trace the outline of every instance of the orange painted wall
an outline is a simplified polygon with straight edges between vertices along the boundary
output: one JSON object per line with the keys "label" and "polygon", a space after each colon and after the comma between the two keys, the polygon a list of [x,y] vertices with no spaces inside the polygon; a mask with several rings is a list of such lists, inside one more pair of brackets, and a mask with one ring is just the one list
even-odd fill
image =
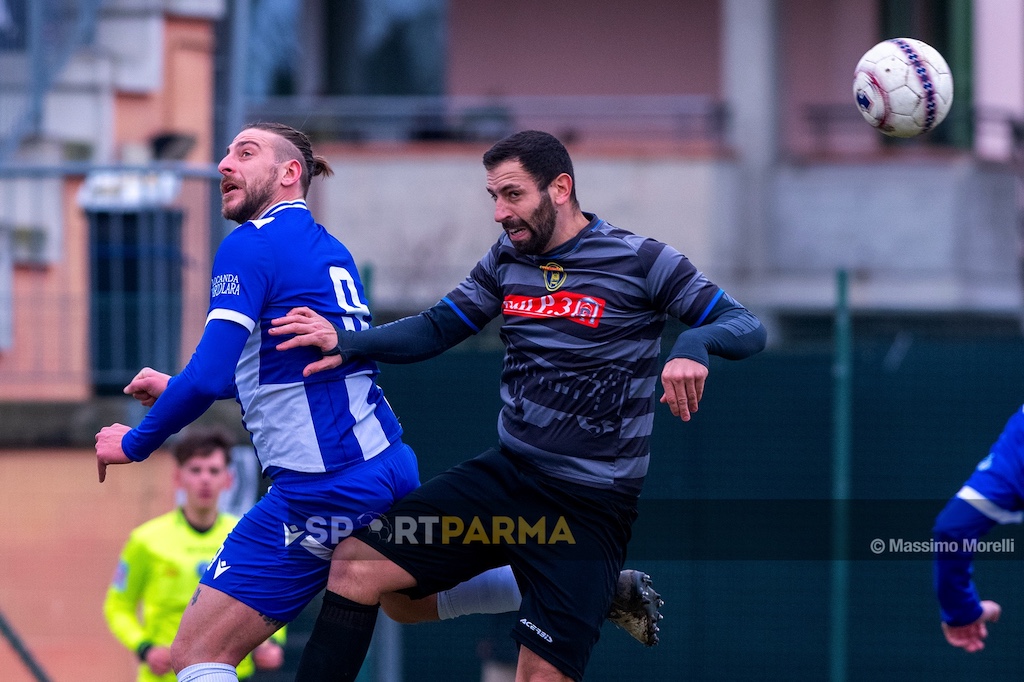
{"label": "orange painted wall", "polygon": [[13,321],[14,339],[11,349],[0,353],[0,400],[83,400],[91,395],[88,368],[88,260],[87,227],[85,216],[77,207],[76,195],[82,178],[68,178],[63,185],[64,222],[63,253],[60,261],[44,268],[15,268],[13,283],[14,310]]}
{"label": "orange painted wall", "polygon": [[115,97],[115,143],[119,148],[126,143],[147,144],[154,135],[166,132],[176,132],[195,136],[196,142],[186,160],[194,162],[210,162],[213,127],[213,53],[215,47],[212,25],[209,21],[169,17],[165,21],[163,64],[164,74],[162,89],[141,95],[136,93],[118,93]]}
{"label": "orange painted wall", "polygon": [[[173,459],[160,451],[144,463],[110,468],[105,484],[98,484],[93,450],[23,450],[0,452],[0,479],[6,482],[0,500],[0,610],[53,681],[101,682],[134,680],[136,659],[108,631],[102,612],[102,603],[122,546],[133,527],[174,507]],[[0,678],[7,682],[34,682],[7,642],[0,640]]]}

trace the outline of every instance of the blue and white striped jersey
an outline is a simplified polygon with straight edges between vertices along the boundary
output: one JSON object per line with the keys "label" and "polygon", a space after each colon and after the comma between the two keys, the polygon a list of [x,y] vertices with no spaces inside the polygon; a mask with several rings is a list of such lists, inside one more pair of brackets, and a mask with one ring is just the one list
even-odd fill
{"label": "blue and white striped jersey", "polygon": [[210,308],[207,320],[227,320],[242,325],[251,333],[235,368],[234,381],[245,424],[264,469],[284,469],[302,472],[334,471],[375,456],[401,437],[400,425],[375,381],[378,371],[375,363],[368,360],[349,361],[335,369],[303,378],[302,368],[320,357],[318,349],[307,347],[280,352],[274,347],[284,339],[267,335],[271,320],[298,306],[308,306],[342,328],[353,330],[369,328],[371,319],[356,266],[347,248],[315,221],[302,200],[277,204],[260,217],[236,228],[223,242],[214,261]]}
{"label": "blue and white striped jersey", "polygon": [[371,458],[401,439],[401,426],[376,383],[377,367],[370,359],[349,360],[336,368],[303,378],[302,368],[321,357],[318,349],[307,347],[278,351],[275,346],[285,338],[268,336],[271,320],[298,306],[309,306],[343,329],[362,330],[370,327],[370,316],[357,270],[349,251],[315,221],[302,200],[275,204],[259,218],[240,225],[223,240],[214,261],[209,312],[202,339],[187,366],[175,376],[140,425],[123,436],[122,449],[131,460],[143,460],[168,437],[201,415],[217,399],[235,396],[241,405],[244,421],[265,472],[272,477],[283,471],[313,473],[337,471]]}
{"label": "blue and white striped jersey", "polygon": [[725,293],[697,270],[685,256],[666,244],[615,227],[589,213],[590,223],[579,235],[552,252],[537,256],[518,254],[504,234],[457,288],[443,299],[476,331],[493,318],[502,315],[501,337],[506,346],[501,386],[502,408],[498,426],[501,445],[553,477],[638,495],[648,468],[662,330],[669,315],[695,328]]}
{"label": "blue and white striped jersey", "polygon": [[956,497],[967,502],[976,510],[997,524],[1020,524],[1024,518],[1024,406],[1011,416],[997,440],[992,446],[988,455],[977,465],[973,474],[957,493]]}

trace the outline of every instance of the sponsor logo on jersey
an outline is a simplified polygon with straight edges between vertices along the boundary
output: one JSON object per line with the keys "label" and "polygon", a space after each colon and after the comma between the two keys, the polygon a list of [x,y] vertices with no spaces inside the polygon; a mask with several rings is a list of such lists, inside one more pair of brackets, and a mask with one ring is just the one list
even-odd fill
{"label": "sponsor logo on jersey", "polygon": [[238,276],[235,274],[224,274],[213,277],[211,281],[211,299],[221,295],[240,295],[240,285]]}
{"label": "sponsor logo on jersey", "polygon": [[553,643],[553,639],[550,635],[534,624],[523,617],[519,622],[549,643]]}
{"label": "sponsor logo on jersey", "polygon": [[503,314],[507,315],[537,318],[563,318],[593,328],[597,327],[605,309],[605,299],[571,292],[559,292],[561,293],[536,297],[513,295],[506,296],[503,302]]}
{"label": "sponsor logo on jersey", "polygon": [[548,291],[553,292],[560,288],[566,279],[566,274],[563,268],[558,263],[549,263],[544,265],[539,266],[543,273],[545,286]]}

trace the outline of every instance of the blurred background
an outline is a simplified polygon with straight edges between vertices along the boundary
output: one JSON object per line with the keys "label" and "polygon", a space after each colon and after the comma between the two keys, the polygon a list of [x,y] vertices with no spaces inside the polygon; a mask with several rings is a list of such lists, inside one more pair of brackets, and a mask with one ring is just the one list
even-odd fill
{"label": "blurred background", "polygon": [[[306,130],[337,173],[313,184],[308,201],[316,218],[348,246],[362,268],[377,323],[421,310],[455,287],[497,237],[480,156],[496,139],[522,128],[542,128],[562,138],[574,159],[580,205],[615,225],[671,243],[767,324],[770,348],[742,364],[715,360],[699,415],[682,425],[664,409],[656,420],[651,467],[628,564],[650,572],[667,602],[660,645],[649,651],[608,624],[588,669],[587,680],[749,680],[1018,679],[1022,667],[1024,548],[976,562],[980,591],[1005,607],[984,651],[973,656],[945,645],[932,592],[930,554],[867,552],[870,539],[926,541],[933,520],[1024,400],[1024,165],[1024,0],[292,0],[0,0],[0,518],[0,680],[133,680],[136,659],[108,633],[100,608],[122,544],[133,527],[173,506],[169,456],[115,471],[100,487],[91,448],[96,430],[113,421],[135,424],[144,414],[119,391],[145,364],[173,374],[184,366],[201,334],[208,304],[210,257],[231,226],[219,214],[216,164],[230,140],[250,120],[279,120]],[[413,366],[382,366],[381,382],[419,456],[424,479],[494,443],[501,347],[496,325],[441,357]],[[862,120],[851,95],[854,65],[872,44],[899,35],[924,40],[944,54],[956,81],[952,113],[935,131],[911,140],[886,139]],[[381,623],[364,681],[476,679],[510,658],[510,615],[413,626]],[[290,680],[315,610],[292,625],[284,672],[253,679]],[[241,429],[236,404],[218,404],[203,419]]]}

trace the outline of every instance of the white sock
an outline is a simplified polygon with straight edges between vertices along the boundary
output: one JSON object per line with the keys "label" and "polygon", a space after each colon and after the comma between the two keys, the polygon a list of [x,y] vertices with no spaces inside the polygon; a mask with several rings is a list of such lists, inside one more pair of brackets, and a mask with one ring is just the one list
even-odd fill
{"label": "white sock", "polygon": [[471,614],[491,614],[518,611],[522,600],[521,594],[510,566],[506,565],[482,573],[450,589],[437,594],[437,607],[439,619],[445,620]]}
{"label": "white sock", "polygon": [[220,663],[201,663],[186,667],[176,674],[178,682],[238,682],[238,679],[235,667],[228,664]]}

